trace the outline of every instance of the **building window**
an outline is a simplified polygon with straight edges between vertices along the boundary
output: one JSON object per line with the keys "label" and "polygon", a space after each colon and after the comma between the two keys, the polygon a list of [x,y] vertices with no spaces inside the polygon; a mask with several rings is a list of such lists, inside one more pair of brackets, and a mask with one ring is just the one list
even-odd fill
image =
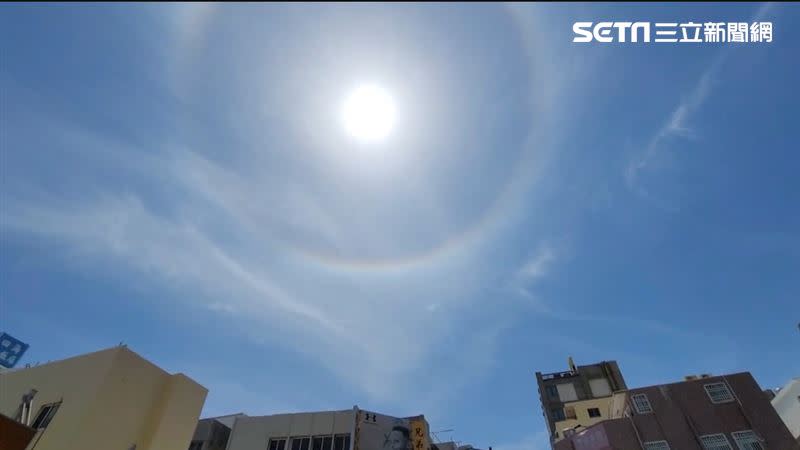
{"label": "building window", "polygon": [[559,399],[563,402],[567,402],[574,401],[578,400],[577,392],[573,383],[563,383],[556,385],[557,390]]}
{"label": "building window", "polygon": [[291,441],[291,450],[310,450],[310,437],[299,437],[295,438],[293,437]]}
{"label": "building window", "polygon": [[731,446],[729,442],[724,434],[715,434],[711,435],[700,436],[700,440],[705,450],[734,450]]}
{"label": "building window", "polygon": [[661,441],[657,441],[643,442],[643,450],[671,450],[667,441],[662,440]]}
{"label": "building window", "polygon": [[550,385],[545,387],[546,392],[549,399],[553,400],[557,400],[559,399],[557,386],[552,385]]}
{"label": "building window", "polygon": [[55,403],[51,404],[43,405],[40,409],[31,427],[35,429],[43,429],[47,427],[56,413],[60,406],[60,403]]}
{"label": "building window", "polygon": [[717,383],[707,384],[704,387],[712,403],[716,404],[730,402],[734,400],[734,396],[728,387],[726,383],[722,382]]}
{"label": "building window", "polygon": [[653,412],[653,410],[646,394],[635,394],[631,396],[631,398],[635,411],[640,414],[651,413]]}
{"label": "building window", "polygon": [[334,436],[334,450],[349,450],[350,446],[350,434],[341,434]]}
{"label": "building window", "polygon": [[601,397],[610,396],[612,393],[608,380],[604,378],[598,378],[589,380],[590,390],[591,388],[592,397]]}
{"label": "building window", "polygon": [[189,450],[202,450],[203,442],[201,441],[193,441],[190,445]]}
{"label": "building window", "polygon": [[588,413],[589,417],[601,417],[601,414],[599,408],[588,408]]}
{"label": "building window", "polygon": [[750,430],[735,432],[731,434],[739,450],[765,450],[765,448],[761,441],[755,433],[754,431]]}
{"label": "building window", "polygon": [[275,438],[269,440],[268,449],[269,450],[285,450],[286,446],[286,438]]}
{"label": "building window", "polygon": [[556,422],[565,420],[565,416],[564,412],[562,408],[552,408],[551,411],[551,415],[552,419]]}

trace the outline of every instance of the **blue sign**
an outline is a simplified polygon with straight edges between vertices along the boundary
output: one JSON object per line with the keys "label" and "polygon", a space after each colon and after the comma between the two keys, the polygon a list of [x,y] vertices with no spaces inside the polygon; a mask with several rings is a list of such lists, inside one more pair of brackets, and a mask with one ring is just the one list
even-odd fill
{"label": "blue sign", "polygon": [[29,346],[4,332],[0,334],[0,366],[8,368],[13,368],[28,348]]}

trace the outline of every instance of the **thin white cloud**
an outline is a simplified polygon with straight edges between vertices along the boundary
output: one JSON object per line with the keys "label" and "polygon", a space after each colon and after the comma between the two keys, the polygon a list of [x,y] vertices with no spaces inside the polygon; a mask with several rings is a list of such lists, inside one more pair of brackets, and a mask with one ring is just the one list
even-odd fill
{"label": "thin white cloud", "polygon": [[508,290],[516,296],[525,300],[526,307],[533,307],[535,312],[547,314],[549,310],[547,302],[536,294],[536,286],[544,280],[551,274],[555,266],[567,258],[569,246],[568,240],[564,237],[557,239],[548,239],[539,244],[533,253],[520,266],[509,279]]}
{"label": "thin white cloud", "polygon": [[541,247],[532,258],[523,265],[518,272],[518,275],[522,281],[528,283],[536,281],[544,277],[548,272],[556,257],[554,249],[548,244],[541,245]]}
{"label": "thin white cloud", "polygon": [[[316,160],[348,160],[343,154],[334,158],[315,147],[299,157],[299,148],[264,135],[262,127],[236,129],[237,138],[253,148],[209,149],[176,146],[182,136],[147,136],[158,143],[147,149],[116,141],[99,132],[84,130],[62,118],[50,117],[41,133],[77,161],[94,162],[93,168],[147,184],[143,189],[94,181],[86,168],[87,185],[68,194],[32,192],[30,184],[3,191],[2,238],[45,240],[72,265],[81,264],[96,270],[120,270],[133,280],[144,278],[161,282],[180,294],[157,301],[181,301],[192,311],[217,312],[229,330],[259,342],[277,343],[304,354],[375,402],[394,402],[397,408],[426,408],[419,400],[396,395],[416,386],[418,378],[430,372],[428,405],[432,408],[494,367],[499,338],[513,313],[509,308],[465,331],[456,326],[486,300],[475,294],[505,275],[487,264],[486,250],[499,240],[513,238],[505,234],[530,205],[534,182],[530,171],[543,169],[539,162],[556,140],[559,111],[569,109],[559,86],[567,84],[546,61],[556,61],[533,14],[517,14],[533,21],[520,25],[522,37],[530,40],[531,99],[537,114],[512,178],[484,226],[466,239],[449,241],[465,225],[448,206],[466,202],[407,184],[403,173],[390,178],[370,173],[355,181],[356,169],[324,166]],[[181,12],[176,46],[182,48],[175,64],[190,70],[191,50],[213,22],[214,7]],[[520,275],[524,288],[544,277],[557,254],[545,246],[527,262]],[[371,255],[400,260],[410,253],[426,263],[398,273],[368,272]],[[400,207],[382,193],[414,194],[403,217],[394,211]],[[426,250],[442,242],[456,249],[447,258],[427,256]],[[342,260],[363,257],[365,269],[331,270]],[[30,120],[51,111],[45,102],[29,104]],[[433,355],[450,339],[457,343],[442,360]],[[209,131],[188,127],[191,133]],[[296,113],[305,121],[306,111]],[[264,88],[235,86],[246,90]],[[322,252],[329,260],[315,257]]]}
{"label": "thin white cloud", "polygon": [[[729,45],[719,52],[699,78],[688,94],[677,105],[663,124],[650,139],[643,151],[630,161],[624,171],[625,180],[628,187],[644,197],[650,197],[669,210],[675,210],[674,206],[669,205],[661,200],[655,199],[643,184],[642,178],[647,170],[658,170],[659,161],[671,148],[667,141],[671,138],[693,139],[697,136],[696,130],[690,124],[690,120],[704,105],[713,89],[713,84],[718,77],[722,68],[735,46]],[[762,20],[773,7],[773,3],[764,3],[759,8],[751,19],[750,23]]]}

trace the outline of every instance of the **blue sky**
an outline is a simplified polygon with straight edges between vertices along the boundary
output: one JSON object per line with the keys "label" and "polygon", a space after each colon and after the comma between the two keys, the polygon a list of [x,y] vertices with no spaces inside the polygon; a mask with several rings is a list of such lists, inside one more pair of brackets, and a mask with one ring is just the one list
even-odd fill
{"label": "blue sky", "polygon": [[[166,369],[186,373],[210,389],[203,415],[243,412],[251,414],[360,407],[398,416],[425,413],[434,429],[456,429],[442,436],[501,450],[543,449],[547,445],[533,372],[564,370],[569,354],[580,364],[615,358],[630,386],[676,381],[686,374],[751,371],[764,388],[778,386],[800,373],[797,323],[800,318],[800,221],[797,141],[800,13],[782,5],[330,5],[194,5],[6,6],[0,14],[2,137],[0,328],[31,344],[25,362],[48,361],[124,343]],[[752,21],[754,17],[774,22],[774,42],[760,45],[600,45],[571,43],[573,21]],[[364,144],[344,134],[336,113],[345,95],[361,83],[378,83],[394,96],[399,118],[388,139]]]}

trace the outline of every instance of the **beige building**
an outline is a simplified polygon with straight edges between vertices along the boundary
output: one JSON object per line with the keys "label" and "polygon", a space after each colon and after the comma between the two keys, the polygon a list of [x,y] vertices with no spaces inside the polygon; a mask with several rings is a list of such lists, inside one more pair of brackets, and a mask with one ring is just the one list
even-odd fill
{"label": "beige building", "polygon": [[565,437],[573,434],[583,428],[589,427],[610,417],[612,402],[612,396],[614,392],[626,389],[625,381],[616,361],[603,361],[599,363],[576,366],[570,356],[567,371],[548,373],[536,372],[542,411],[548,425],[551,443],[554,444]]}
{"label": "beige building", "polygon": [[24,423],[37,431],[27,450],[184,450],[188,448],[208,390],[183,374],[170,374],[123,346],[113,348],[32,367],[13,370],[0,373],[0,413]]}
{"label": "beige building", "polygon": [[571,430],[576,430],[582,427],[588,427],[609,418],[611,413],[612,396],[564,403],[563,407],[565,419],[554,423],[556,428],[562,438],[570,433]]}

